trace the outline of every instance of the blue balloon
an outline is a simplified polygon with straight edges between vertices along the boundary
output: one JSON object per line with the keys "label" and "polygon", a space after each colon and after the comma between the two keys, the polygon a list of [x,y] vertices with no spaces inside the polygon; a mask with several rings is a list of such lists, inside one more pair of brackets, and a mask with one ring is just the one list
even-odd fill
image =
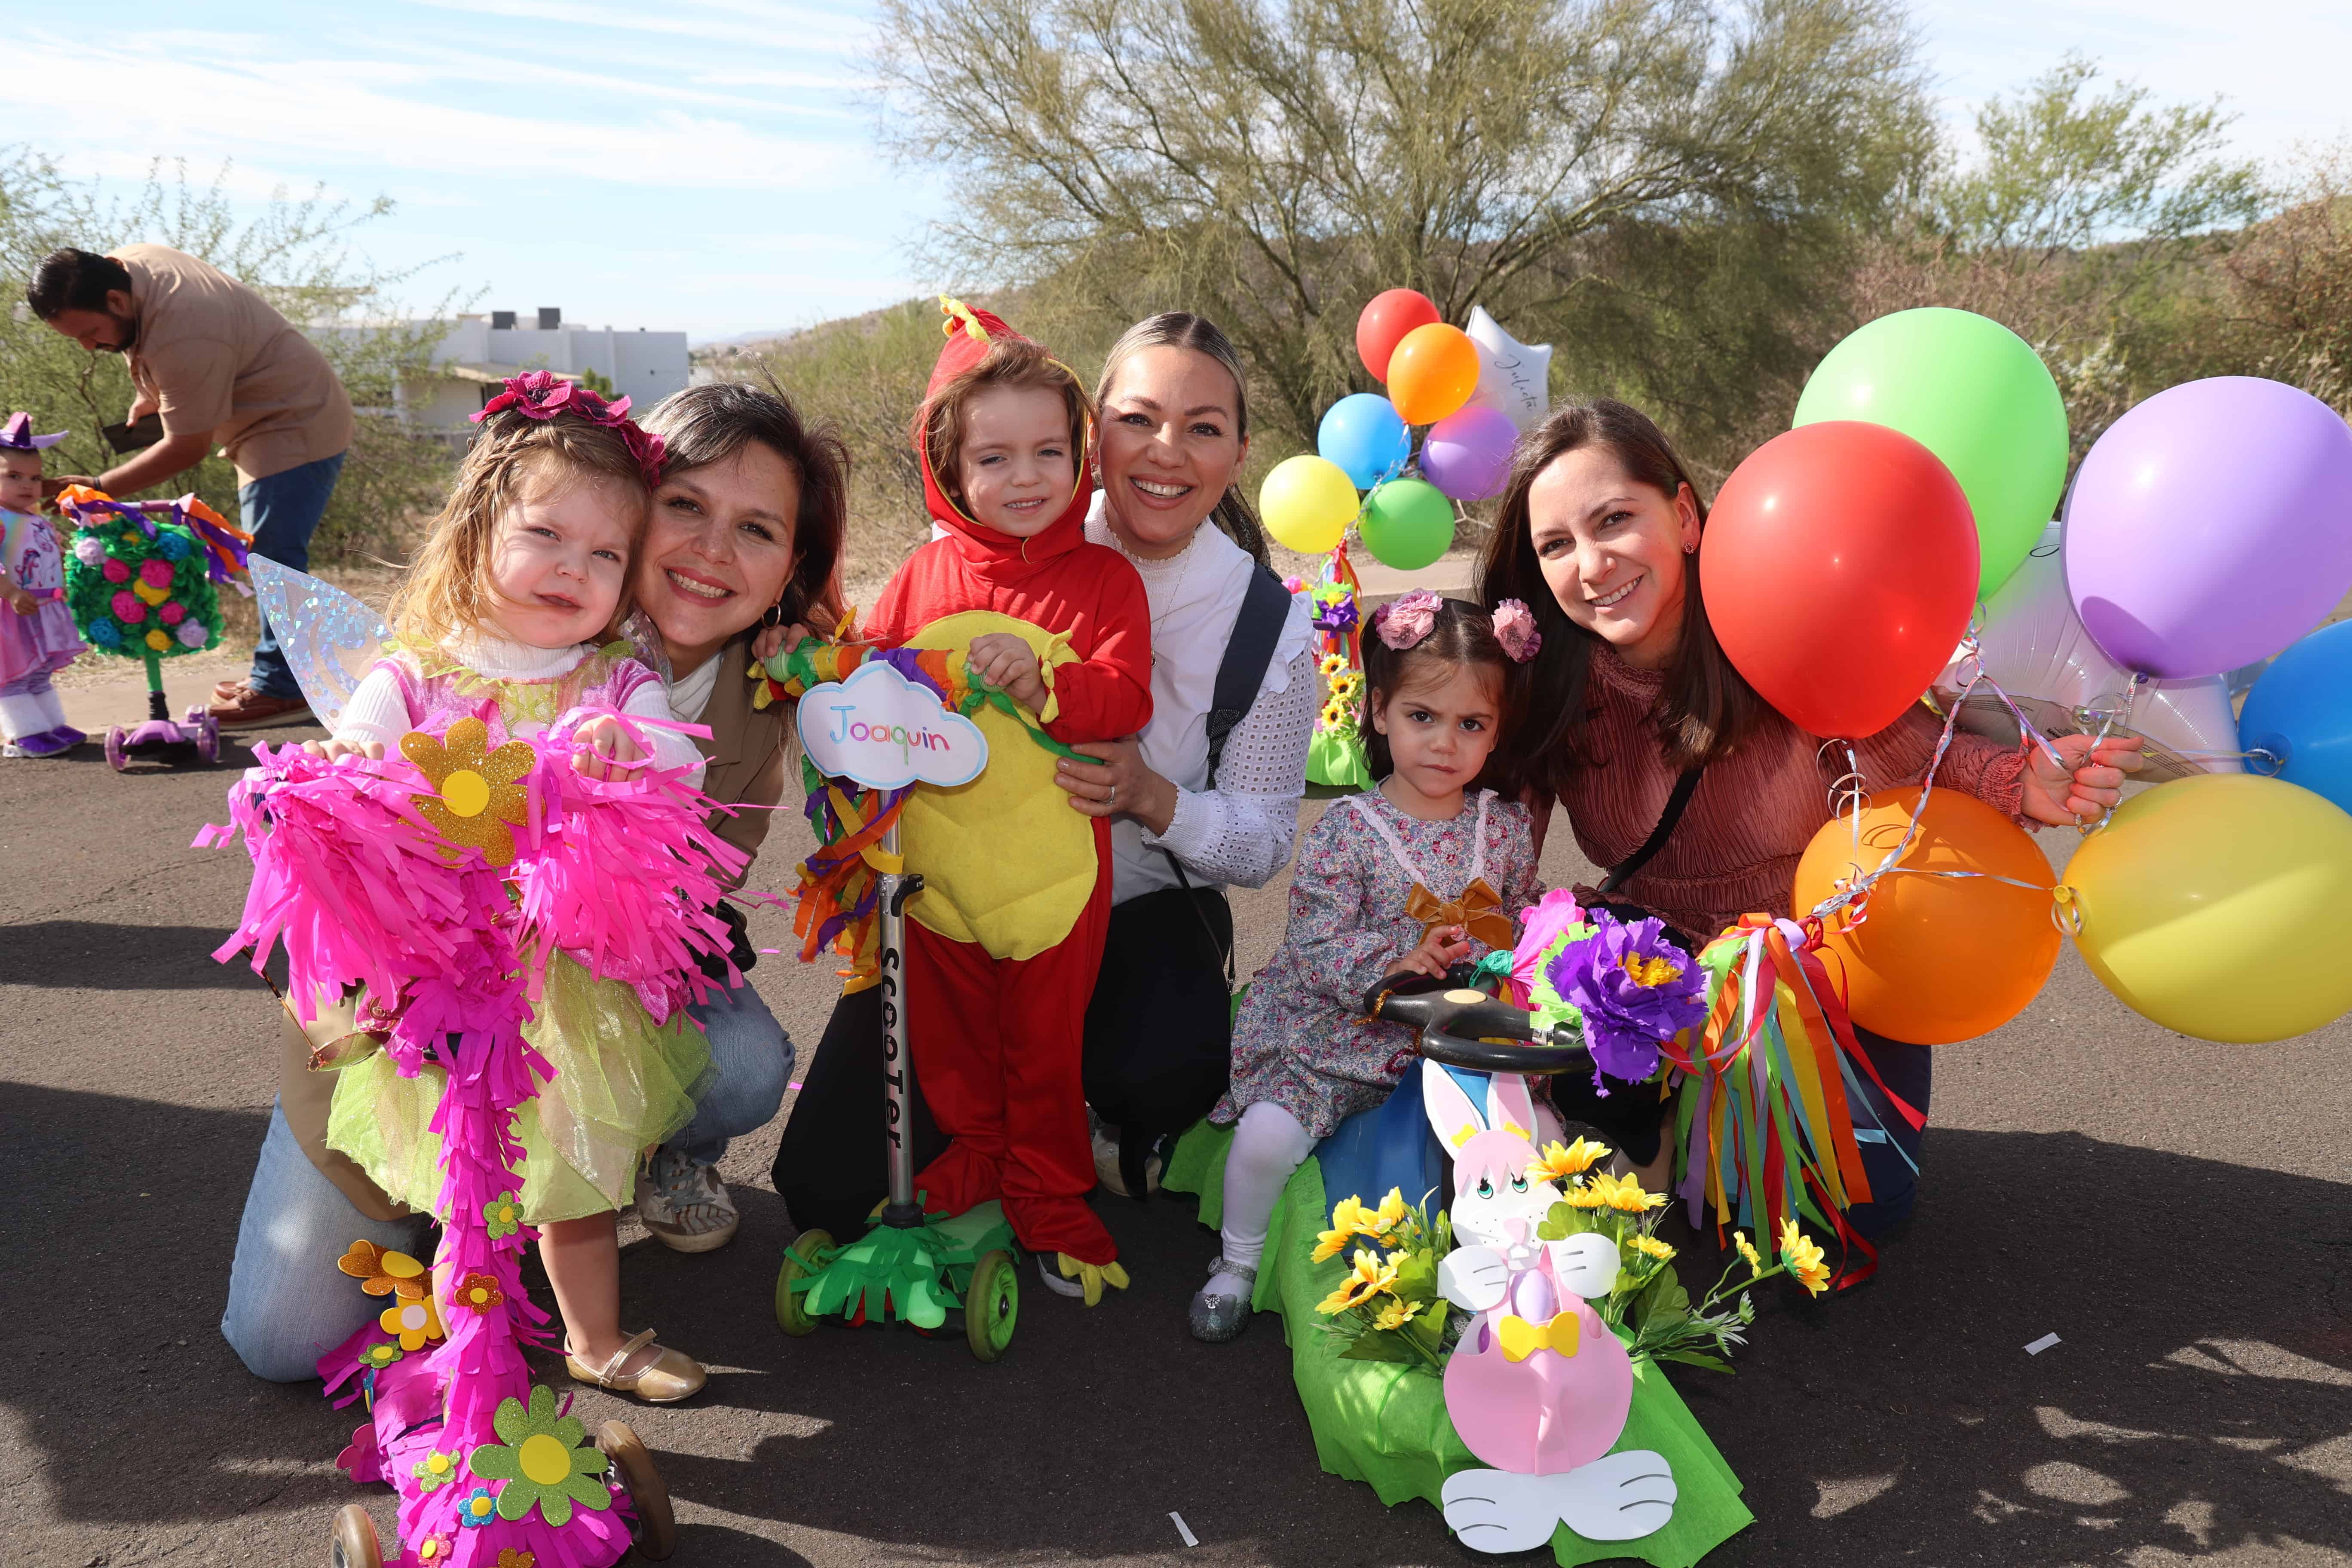
{"label": "blue balloon", "polygon": [[1339,400],[1328,410],[1318,426],[1318,449],[1319,456],[1344,470],[1359,489],[1370,489],[1384,478],[1397,477],[1412,455],[1412,436],[1404,421],[1389,399],[1375,394],[1355,394]]}
{"label": "blue balloon", "polygon": [[[2249,752],[2262,751],[2278,759],[2275,775],[2315,792],[2347,811],[2352,811],[2352,621],[2323,627],[2283,651],[2255,683],[2242,711],[2239,727],[2241,745]],[[2249,772],[2272,772],[2272,763],[2258,756],[2246,762]]]}

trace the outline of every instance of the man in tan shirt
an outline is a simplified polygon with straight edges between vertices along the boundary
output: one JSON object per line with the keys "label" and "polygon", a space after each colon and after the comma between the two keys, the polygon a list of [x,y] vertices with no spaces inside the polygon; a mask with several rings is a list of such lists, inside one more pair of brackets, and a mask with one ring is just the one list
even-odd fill
{"label": "man in tan shirt", "polygon": [[[354,430],[348,395],[319,349],[254,290],[195,258],[163,246],[140,244],[102,256],[77,249],[58,250],[41,262],[26,293],[34,314],[88,350],[125,353],[136,392],[128,421],[159,413],[164,438],[100,475],[64,477],[121,497],[160,484],[196,463],[215,445],[238,470],[241,519],[258,553],[296,569],[308,566],[308,543],[327,505]],[[309,709],[266,618],[249,675],[216,688],[210,712],[226,728],[299,721]]]}

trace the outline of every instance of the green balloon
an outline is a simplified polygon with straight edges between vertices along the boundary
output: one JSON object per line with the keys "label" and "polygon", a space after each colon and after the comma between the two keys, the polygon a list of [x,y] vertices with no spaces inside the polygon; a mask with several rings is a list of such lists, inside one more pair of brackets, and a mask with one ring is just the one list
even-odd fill
{"label": "green balloon", "polygon": [[1387,481],[1370,492],[1359,527],[1364,543],[1379,562],[1399,571],[1415,571],[1432,564],[1443,556],[1453,542],[1456,518],[1452,501],[1433,485],[1417,479]]}
{"label": "green balloon", "polygon": [[1972,508],[1980,544],[1979,598],[1988,597],[2024,560],[2054,514],[2063,489],[2069,450],[2068,421],[2062,395],[2052,375],[2029,343],[2000,323],[1969,311],[1930,307],[1895,312],[1866,324],[1836,345],[1808,379],[1792,424],[1853,419],[1892,427],[1926,445],[1952,471]]}

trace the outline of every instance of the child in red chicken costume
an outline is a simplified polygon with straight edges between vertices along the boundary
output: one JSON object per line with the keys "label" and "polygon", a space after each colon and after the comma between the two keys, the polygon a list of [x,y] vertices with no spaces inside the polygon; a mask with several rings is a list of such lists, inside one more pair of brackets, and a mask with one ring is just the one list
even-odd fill
{"label": "child in red chicken costume", "polygon": [[[992,761],[980,781],[955,790],[915,789],[902,816],[902,848],[927,888],[908,907],[908,1017],[916,1078],[950,1148],[918,1175],[930,1210],[957,1214],[997,1197],[1024,1247],[1057,1262],[1046,1282],[1095,1304],[1105,1284],[1126,1286],[1111,1237],[1084,1198],[1096,1181],[1080,1076],[1084,1016],[1103,951],[1112,884],[1108,822],[1075,812],[1051,782],[1052,756],[1007,718],[982,710]],[[1118,552],[1083,539],[1089,500],[1090,404],[1075,376],[992,314],[944,300],[948,333],[914,431],[929,515],[945,531],[917,552],[886,586],[865,627],[875,642],[922,647],[968,647],[969,667],[1031,709],[1048,735],[1068,745],[1138,732],[1150,717],[1149,611],[1141,579]]]}

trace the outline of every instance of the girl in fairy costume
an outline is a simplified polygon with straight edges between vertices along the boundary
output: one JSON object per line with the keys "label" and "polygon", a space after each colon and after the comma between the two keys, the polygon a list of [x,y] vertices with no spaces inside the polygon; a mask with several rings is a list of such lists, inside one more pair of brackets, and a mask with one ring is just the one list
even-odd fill
{"label": "girl in fairy costume", "polygon": [[[703,762],[691,742],[675,731],[660,679],[644,665],[602,647],[624,613],[630,568],[646,524],[663,444],[625,417],[626,399],[613,405],[542,372],[517,378],[477,416],[485,426],[391,610],[398,646],[355,689],[324,752],[381,758],[412,731],[438,734],[464,716],[488,720],[491,744],[574,723],[575,767],[597,778],[621,778],[650,766],[698,782]],[[524,1037],[555,1068],[554,1080],[520,1110],[516,1131],[526,1151],[521,1197],[565,1324],[567,1365],[572,1377],[661,1403],[688,1398],[703,1385],[704,1370],[689,1357],[619,1327],[616,1212],[628,1202],[640,1155],[687,1124],[709,1059],[706,1041],[683,1013],[657,1027],[626,983],[593,979],[576,962],[557,956]],[[426,1212],[440,1195],[439,1140],[429,1129],[442,1089],[438,1068],[403,1079],[382,1052],[342,1068],[329,1122],[328,1144],[353,1157],[389,1196]]]}

